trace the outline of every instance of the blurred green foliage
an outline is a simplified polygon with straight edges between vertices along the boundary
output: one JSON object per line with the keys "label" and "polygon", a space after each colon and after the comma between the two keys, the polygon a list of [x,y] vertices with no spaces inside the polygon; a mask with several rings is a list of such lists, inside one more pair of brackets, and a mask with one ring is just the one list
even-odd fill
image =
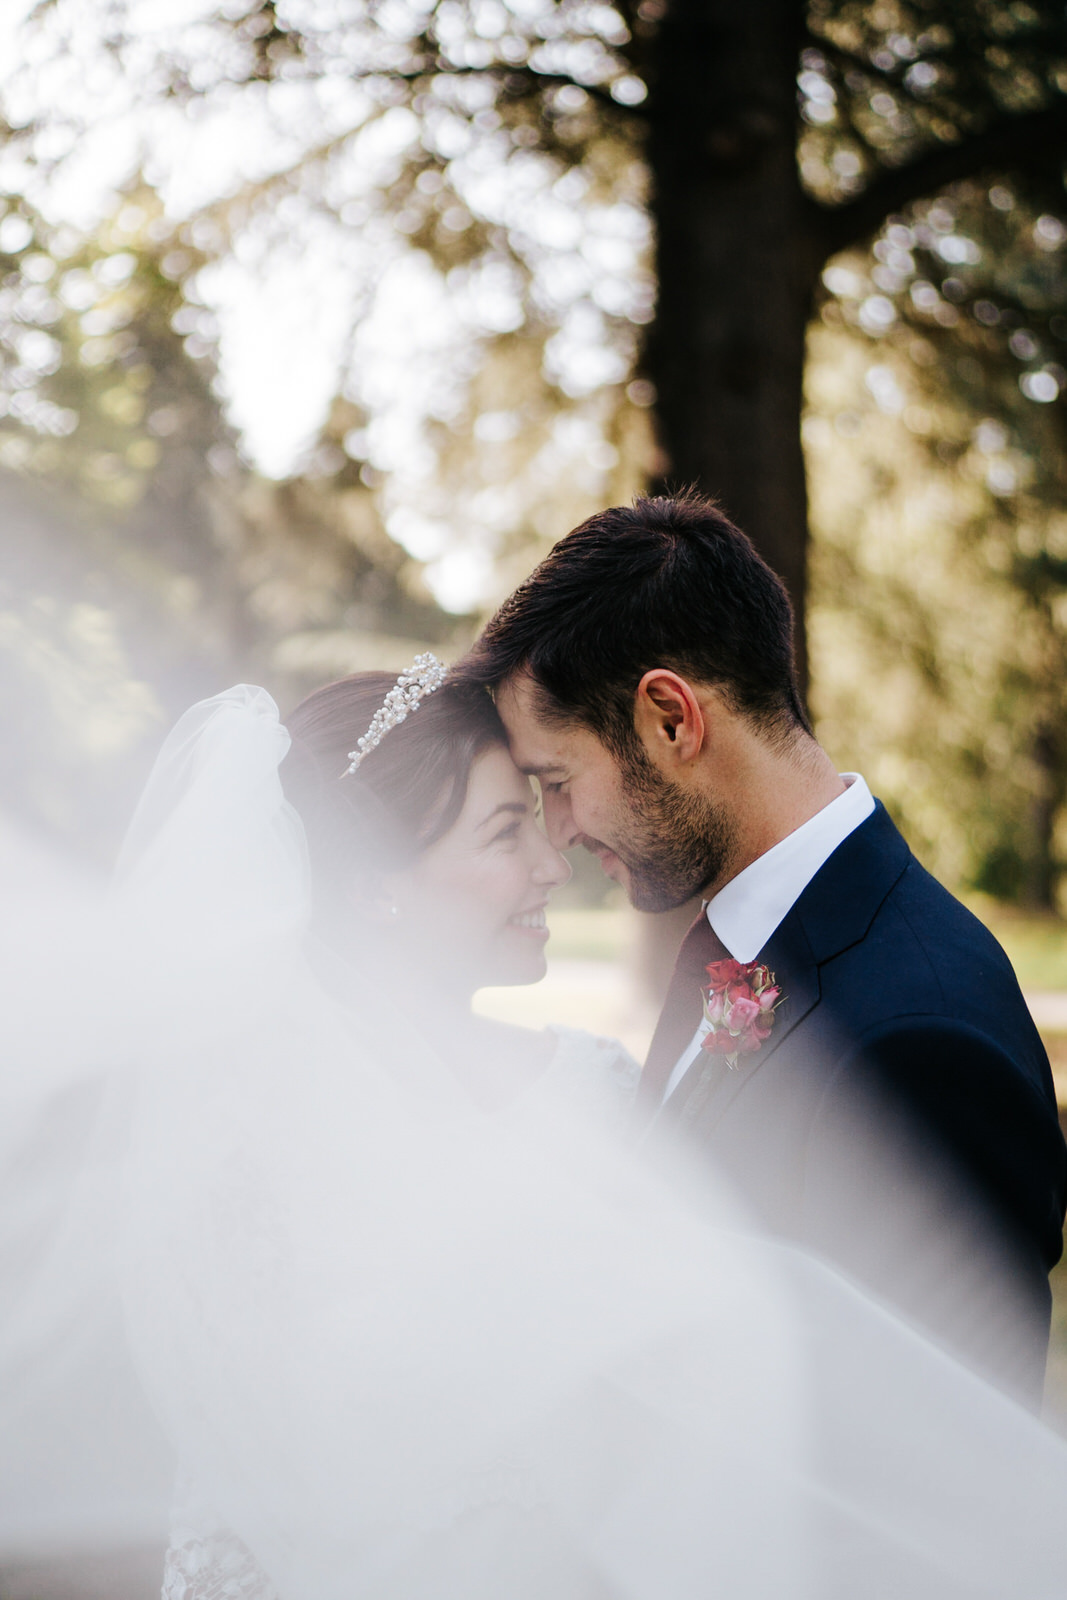
{"label": "blurred green foliage", "polygon": [[0,203],[0,760],[5,808],[78,849],[109,852],[155,743],[184,705],[241,677],[262,677],[289,698],[324,678],[379,660],[403,664],[417,641],[441,639],[456,625],[433,602],[416,563],[387,533],[356,463],[329,442],[329,435],[360,420],[352,407],[334,406],[319,468],[278,484],[251,469],[217,397],[215,320],[198,295],[196,275],[204,260],[177,236],[152,192],[142,185],[123,195],[112,216],[88,238],[68,226],[50,223],[20,197]]}
{"label": "blurred green foliage", "polygon": [[[627,497],[663,467],[640,350],[654,310],[653,249],[659,175],[649,165],[647,127],[674,90],[663,53],[665,0],[310,4],[248,0],[157,16],[147,29],[122,2],[89,12],[75,0],[50,0],[33,8],[25,63],[5,81],[4,214],[0,218],[0,492],[7,500],[0,638],[6,684],[0,699],[7,804],[83,845],[106,836],[162,727],[186,700],[240,676],[261,678],[289,699],[313,682],[373,661],[400,665],[414,640],[459,649],[473,620],[443,612],[426,580],[454,554],[467,559],[486,601],[509,589],[553,538],[598,504]],[[824,272],[811,336],[805,434],[815,538],[812,566],[813,699],[825,740],[841,764],[865,770],[929,863],[949,881],[1046,906],[1057,902],[1067,858],[1063,721],[1067,280],[1062,160],[1067,144],[1067,21],[1051,0],[809,0],[795,8],[797,254]],[[229,415],[219,344],[220,264],[267,272],[276,252],[318,248],[325,237],[352,279],[353,333],[322,428],[284,482],[257,473]],[[438,295],[413,380],[415,425],[400,446],[385,437],[397,405],[359,336],[410,271]],[[136,160],[91,229],[60,222],[44,200],[108,119],[137,122]],[[725,160],[727,124],[751,129],[752,106],[716,106],[702,161]],[[201,171],[202,195],[182,208],[172,196],[185,168]],[[727,16],[675,0],[676,16]],[[225,153],[237,125],[245,129],[240,160]]]}
{"label": "blurred green foliage", "polygon": [[951,881],[1040,907],[1056,905],[1067,857],[1067,414],[1060,394],[1067,385],[1067,213],[1061,189],[1001,181],[961,184],[888,220],[869,252],[839,258],[826,270],[821,325],[813,331],[806,438],[810,458],[814,526],[814,702],[830,749],[861,761],[933,867]]}

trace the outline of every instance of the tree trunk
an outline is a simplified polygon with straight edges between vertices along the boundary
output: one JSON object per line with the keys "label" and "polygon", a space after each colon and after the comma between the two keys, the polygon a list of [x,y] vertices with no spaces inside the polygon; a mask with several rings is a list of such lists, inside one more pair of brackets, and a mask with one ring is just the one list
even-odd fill
{"label": "tree trunk", "polygon": [[645,363],[658,392],[660,439],[665,458],[661,479],[673,487],[692,483],[718,498],[787,584],[796,608],[801,674],[806,666],[803,635],[807,534],[805,475],[800,436],[805,337],[813,287],[821,264],[810,226],[811,204],[802,193],[797,172],[797,75],[802,16],[797,0],[670,0],[658,42],[658,69],[651,93],[649,150],[657,237],[658,308]]}

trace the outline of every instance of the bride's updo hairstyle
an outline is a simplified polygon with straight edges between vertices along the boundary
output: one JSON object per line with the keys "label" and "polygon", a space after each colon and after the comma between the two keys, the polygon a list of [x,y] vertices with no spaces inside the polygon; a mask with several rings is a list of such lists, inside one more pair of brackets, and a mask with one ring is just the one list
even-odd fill
{"label": "bride's updo hairstyle", "polygon": [[421,852],[448,833],[462,811],[474,762],[489,748],[506,745],[506,733],[488,693],[479,688],[448,682],[427,696],[364,757],[355,773],[349,773],[350,755],[396,682],[397,674],[374,671],[357,674],[315,690],[285,720],[293,744],[280,769],[284,792],[304,823],[310,858],[313,922],[316,933],[335,944],[360,908],[369,909],[381,898],[387,875],[410,865]]}

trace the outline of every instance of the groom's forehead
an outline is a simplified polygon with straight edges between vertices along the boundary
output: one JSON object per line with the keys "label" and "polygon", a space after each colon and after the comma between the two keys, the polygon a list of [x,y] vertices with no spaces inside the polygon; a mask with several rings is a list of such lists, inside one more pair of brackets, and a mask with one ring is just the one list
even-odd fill
{"label": "groom's forehead", "polygon": [[512,754],[518,765],[525,767],[536,760],[549,759],[550,736],[553,731],[545,726],[535,714],[533,689],[525,678],[508,679],[497,691],[496,704],[507,731]]}
{"label": "groom's forehead", "polygon": [[517,678],[503,684],[497,694],[497,705],[507,730],[512,757],[521,769],[532,776],[549,778],[567,768],[580,754],[582,744],[591,736],[578,724],[570,725],[545,722],[536,712],[536,689],[527,678]]}

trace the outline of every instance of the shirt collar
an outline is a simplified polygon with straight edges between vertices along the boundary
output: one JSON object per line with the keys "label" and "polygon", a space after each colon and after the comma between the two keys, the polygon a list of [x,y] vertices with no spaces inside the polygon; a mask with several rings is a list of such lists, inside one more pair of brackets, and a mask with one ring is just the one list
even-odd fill
{"label": "shirt collar", "polygon": [[705,910],[709,924],[735,960],[746,962],[754,960],[806,887],[834,851],[876,808],[866,781],[859,774],[841,774],[846,787],[843,793],[744,869],[709,901]]}

